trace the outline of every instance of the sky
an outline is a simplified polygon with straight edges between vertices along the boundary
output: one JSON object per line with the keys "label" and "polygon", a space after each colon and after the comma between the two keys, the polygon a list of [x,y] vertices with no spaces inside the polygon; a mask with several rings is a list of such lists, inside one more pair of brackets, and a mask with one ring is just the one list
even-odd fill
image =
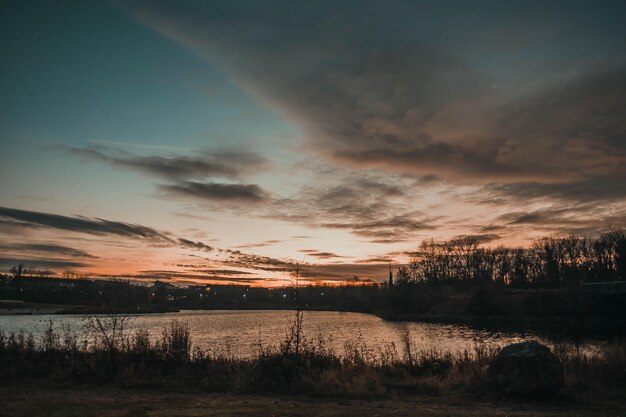
{"label": "sky", "polygon": [[421,240],[475,236],[484,246],[527,246],[538,237],[556,235],[594,235],[609,227],[626,225],[626,5],[619,1],[314,1],[176,1],[168,0],[70,1],[5,1],[0,2],[0,271],[19,263],[61,274],[69,270],[89,276],[171,281],[280,285],[287,283],[295,261],[309,264],[308,281],[330,283],[354,278],[385,280],[389,266],[408,262]]}

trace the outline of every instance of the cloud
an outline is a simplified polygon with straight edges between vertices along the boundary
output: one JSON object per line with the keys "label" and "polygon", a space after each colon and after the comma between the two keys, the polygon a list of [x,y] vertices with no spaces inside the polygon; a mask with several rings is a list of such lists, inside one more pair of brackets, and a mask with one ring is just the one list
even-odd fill
{"label": "cloud", "polygon": [[184,247],[207,252],[211,252],[215,250],[216,249],[211,246],[207,245],[202,242],[195,242],[187,239],[181,238],[179,238],[178,241],[180,245]]}
{"label": "cloud", "polygon": [[386,263],[388,264],[396,262],[393,258],[389,257],[371,257],[373,258],[369,258],[357,261],[357,263],[368,264],[374,263],[375,264]]}
{"label": "cloud", "polygon": [[157,188],[168,197],[192,198],[206,201],[221,202],[243,201],[248,202],[260,202],[266,200],[269,194],[259,186],[255,184],[249,184],[190,181],[194,179],[217,178],[239,179],[246,174],[259,172],[268,166],[268,161],[263,157],[253,152],[239,151],[201,152],[196,156],[188,156],[136,155],[125,151],[113,150],[100,146],[86,149],[61,146],[61,148],[74,155],[149,174],[173,181],[173,184],[157,184]]}
{"label": "cloud", "polygon": [[453,238],[456,239],[463,239],[461,240],[468,239],[472,240],[480,244],[485,244],[493,242],[501,239],[501,235],[493,233],[484,233],[482,234],[474,234],[460,235]]}
{"label": "cloud", "polygon": [[323,223],[322,227],[342,229],[351,229],[355,234],[363,236],[378,236],[376,237],[393,236],[399,234],[399,231],[406,231],[410,232],[414,231],[429,230],[435,227],[423,221],[413,219],[401,216],[394,216],[386,219],[361,222],[339,223]]}
{"label": "cloud", "polygon": [[307,279],[312,280],[328,280],[339,281],[348,280],[357,275],[361,280],[368,279],[375,281],[383,281],[387,279],[389,272],[389,265],[386,261],[385,263],[355,263],[333,264],[324,265],[320,264],[311,265],[308,271]]}
{"label": "cloud", "polygon": [[180,285],[191,285],[217,283],[228,284],[256,284],[268,279],[262,279],[256,278],[231,276],[227,273],[226,276],[209,274],[209,275],[190,272],[184,272],[168,270],[145,270],[147,271],[142,271],[138,274],[128,275],[128,278],[147,280],[171,280]]}
{"label": "cloud", "polygon": [[55,244],[22,243],[10,243],[5,244],[0,244],[0,250],[5,251],[29,252],[44,253],[60,255],[64,255],[72,257],[94,259],[99,258],[84,251],[66,246]]}
{"label": "cloud", "polygon": [[580,204],[592,201],[597,202],[605,202],[626,200],[626,188],[624,180],[626,176],[626,171],[612,175],[605,175],[572,182],[559,182],[546,184],[533,182],[522,182],[507,184],[490,184],[485,186],[478,195],[477,200],[486,203],[500,203],[507,199],[512,203],[519,201],[539,200],[558,201],[573,204]]}
{"label": "cloud", "polygon": [[295,264],[291,261],[278,259],[270,257],[253,254],[248,254],[238,251],[226,250],[230,253],[229,258],[222,261],[223,265],[231,267],[237,267],[255,270],[278,272],[288,272],[292,271]]}
{"label": "cloud", "polygon": [[310,227],[344,230],[373,242],[390,243],[414,238],[416,232],[436,229],[441,216],[429,215],[415,209],[415,199],[429,189],[430,185],[424,184],[418,179],[399,176],[334,168],[323,163],[307,167],[313,171],[314,180],[304,186],[290,198],[275,200],[267,210],[267,217],[300,224],[305,224]]}
{"label": "cloud", "polygon": [[342,256],[331,252],[326,252],[317,250],[307,249],[302,249],[298,252],[304,253],[308,256],[309,256],[321,259],[343,258],[346,256]]}
{"label": "cloud", "polygon": [[193,271],[208,274],[212,276],[217,275],[224,275],[228,276],[239,275],[250,275],[253,273],[246,271],[237,270],[221,269],[198,269]]}
{"label": "cloud", "polygon": [[101,146],[88,149],[62,146],[61,148],[74,155],[89,159],[98,161],[171,180],[198,179],[212,177],[220,177],[236,179],[247,173],[256,172],[267,167],[268,161],[257,153],[240,151],[200,152],[195,156],[188,156],[172,155],[168,156],[156,155],[136,155],[131,153],[118,151]]}
{"label": "cloud", "polygon": [[28,267],[39,268],[53,268],[57,269],[70,268],[77,268],[89,266],[89,264],[82,262],[73,260],[57,259],[24,258],[18,258],[0,257],[0,266],[7,268],[20,264],[24,264]]}
{"label": "cloud", "polygon": [[195,199],[200,200],[222,202],[235,202],[258,203],[268,201],[269,194],[259,186],[255,184],[226,184],[209,182],[205,183],[187,181],[173,185],[159,184],[158,187],[166,196],[175,196]]}
{"label": "cloud", "polygon": [[16,234],[22,235],[27,233],[31,230],[40,228],[41,226],[36,224],[23,222],[19,221],[8,220],[0,218],[0,231],[7,235],[11,235]]}
{"label": "cloud", "polygon": [[595,234],[613,226],[623,226],[626,222],[626,207],[610,207],[606,210],[599,210],[593,205],[579,205],[562,207],[554,206],[526,211],[513,211],[500,215],[497,220],[503,222],[510,227],[526,228],[530,226],[549,233],[585,235]]}
{"label": "cloud", "polygon": [[[449,42],[442,42],[427,20],[408,29],[397,23],[408,15],[428,19],[419,3],[387,8],[369,2],[343,5],[324,3],[311,7],[283,3],[261,9],[252,5],[230,4],[179,5],[168,1],[132,1],[122,3],[144,23],[194,49],[223,70],[243,88],[302,127],[309,135],[309,151],[339,165],[421,176],[433,175],[455,183],[470,184],[535,182],[540,184],[571,183],[601,177],[615,181],[624,179],[626,119],[622,115],[626,100],[626,71],[622,53],[593,66],[578,56],[573,61],[579,64],[563,75],[566,60],[549,69],[540,53],[531,59],[542,70],[512,83],[509,73],[519,71],[508,63],[485,70],[473,60],[483,49],[461,51]],[[520,30],[528,27],[528,18],[541,30],[554,29],[535,12],[521,7],[518,15],[487,9],[475,26],[470,18],[458,22],[443,12],[440,22],[456,29],[446,34],[463,42],[484,36],[483,29],[504,22]],[[502,41],[489,54],[490,58],[526,53],[520,46]],[[572,33],[562,28],[561,41],[571,42]],[[600,48],[608,45],[594,38]]]}
{"label": "cloud", "polygon": [[[376,167],[410,173],[432,174],[457,182],[499,182],[504,184],[522,182],[534,182],[543,184],[575,182],[598,178],[613,181],[625,176],[626,148],[623,139],[626,134],[626,122],[623,117],[623,109],[626,104],[626,66],[607,70],[602,69],[544,89],[524,98],[508,99],[496,106],[482,103],[479,96],[462,103],[450,103],[428,119],[415,126],[416,132],[420,129],[427,131],[428,140],[412,139],[407,131],[395,129],[395,134],[381,138],[379,143],[359,142],[359,134],[353,135],[354,144],[345,149],[335,149],[334,155],[357,166]],[[486,121],[479,130],[470,125],[465,126],[456,120],[463,113],[477,111],[473,106],[483,109]],[[455,139],[450,124],[467,133]],[[397,128],[400,122],[387,121]]]}
{"label": "cloud", "polygon": [[235,246],[236,249],[249,249],[263,247],[270,246],[284,241],[276,239],[272,239],[270,240],[263,241],[258,243],[241,245]]}
{"label": "cloud", "polygon": [[95,235],[113,235],[146,240],[158,243],[172,243],[171,239],[163,233],[152,228],[140,225],[107,220],[98,218],[92,219],[84,217],[71,217],[54,214],[23,210],[4,207],[0,207],[0,218],[11,221],[15,221],[47,227],[56,229]]}

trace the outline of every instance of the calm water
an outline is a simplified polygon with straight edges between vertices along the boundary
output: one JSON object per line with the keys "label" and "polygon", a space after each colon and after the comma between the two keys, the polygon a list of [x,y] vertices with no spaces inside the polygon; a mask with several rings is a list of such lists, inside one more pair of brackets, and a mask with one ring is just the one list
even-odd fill
{"label": "calm water", "polygon": [[[407,322],[388,322],[375,316],[359,313],[306,311],[304,315],[303,331],[307,338],[317,340],[322,336],[340,355],[344,350],[346,343],[360,343],[366,345],[368,350],[375,353],[391,343],[395,344],[400,354],[404,352],[403,336],[408,332],[413,343],[420,349],[441,349],[456,351],[474,347],[475,340],[500,345],[519,341],[529,337],[542,339],[526,333],[482,331],[463,326],[454,325]],[[183,311],[178,313],[153,314],[133,316],[132,327],[146,329],[152,337],[158,337],[169,322],[175,319],[188,323],[194,345],[206,350],[243,356],[251,355],[257,352],[259,340],[263,346],[277,346],[284,337],[294,313],[290,311]],[[56,329],[69,325],[73,331],[80,332],[83,328],[83,315],[33,315],[29,316],[0,316],[0,329],[6,332],[22,330],[37,337],[41,335],[52,320]]]}

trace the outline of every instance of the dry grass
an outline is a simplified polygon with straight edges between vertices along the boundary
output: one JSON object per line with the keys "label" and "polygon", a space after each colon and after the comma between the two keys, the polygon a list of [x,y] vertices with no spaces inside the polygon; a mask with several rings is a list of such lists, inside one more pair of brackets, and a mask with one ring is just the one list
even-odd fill
{"label": "dry grass", "polygon": [[[57,330],[52,325],[39,341],[28,335],[0,333],[0,384],[5,385],[50,382],[67,385],[86,384],[114,387],[184,390],[192,389],[205,392],[296,394],[324,397],[359,398],[402,398],[416,395],[439,396],[463,395],[478,398],[495,398],[487,378],[487,368],[499,348],[478,343],[471,349],[457,353],[440,350],[424,350],[415,345],[408,334],[402,347],[390,344],[376,350],[371,349],[361,340],[346,344],[342,352],[334,352],[324,340],[310,340],[300,334],[298,346],[284,342],[274,349],[260,346],[257,355],[250,358],[240,358],[229,355],[194,349],[191,336],[185,323],[174,321],[166,326],[159,340],[151,340],[144,330],[130,335],[126,321],[117,316],[87,318],[85,330],[77,335],[67,328]],[[564,365],[566,380],[563,398],[580,398],[588,401],[621,399],[626,391],[626,341],[615,341],[596,353],[588,354],[566,345],[553,346],[553,350]],[[285,340],[296,340],[289,333]]]}
{"label": "dry grass", "polygon": [[0,417],[158,417],[213,417],[256,416],[347,417],[403,416],[440,417],[447,416],[488,417],[532,417],[624,416],[625,409],[619,405],[609,403],[597,404],[586,404],[578,402],[562,402],[553,404],[486,400],[478,400],[457,395],[437,396],[419,395],[397,399],[353,399],[313,398],[309,396],[241,395],[112,388],[108,387],[71,387],[21,385],[3,389],[0,395],[3,404],[0,410]]}

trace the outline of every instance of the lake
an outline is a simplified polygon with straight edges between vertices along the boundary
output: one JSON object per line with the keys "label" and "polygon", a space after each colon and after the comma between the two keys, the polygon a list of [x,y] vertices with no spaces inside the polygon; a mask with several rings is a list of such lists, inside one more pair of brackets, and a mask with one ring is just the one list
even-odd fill
{"label": "lake", "polygon": [[[373,315],[347,312],[305,311],[303,328],[306,338],[317,341],[321,337],[341,355],[346,345],[358,343],[374,354],[393,343],[401,355],[404,351],[404,335],[408,333],[413,344],[419,349],[441,349],[449,351],[472,349],[476,341],[502,345],[532,338],[545,342],[550,342],[531,333],[488,331],[457,325],[410,322],[389,322]],[[146,329],[152,338],[159,337],[164,327],[174,319],[188,323],[193,345],[203,349],[219,353],[228,353],[242,357],[253,355],[258,351],[259,342],[265,347],[276,346],[284,339],[294,315],[293,311],[192,310],[175,313],[152,314],[132,316],[132,329]],[[83,315],[16,315],[10,316],[0,316],[0,327],[5,333],[22,331],[33,334],[37,338],[41,336],[52,320],[55,328],[61,332],[62,327],[67,326],[77,333],[83,330]]]}

